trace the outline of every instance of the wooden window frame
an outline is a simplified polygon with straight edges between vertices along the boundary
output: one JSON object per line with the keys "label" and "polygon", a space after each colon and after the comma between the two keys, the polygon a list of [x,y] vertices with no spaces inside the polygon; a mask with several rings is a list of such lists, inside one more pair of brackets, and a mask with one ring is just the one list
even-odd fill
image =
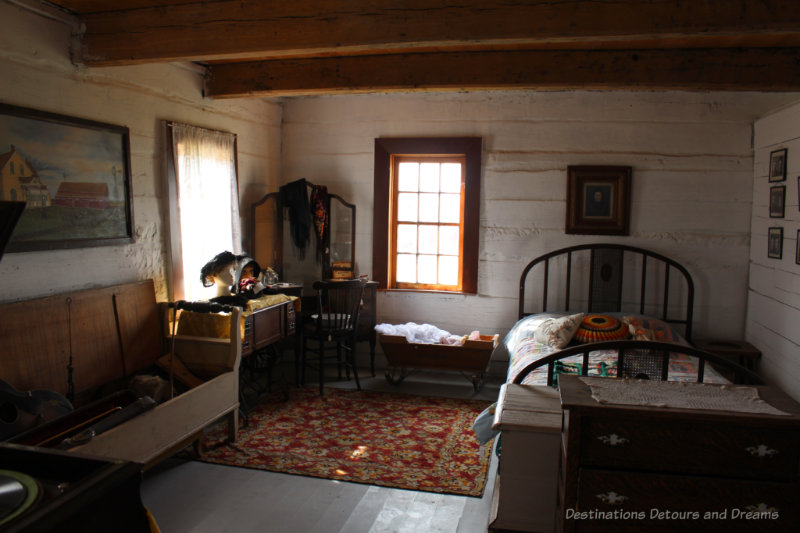
{"label": "wooden window frame", "polygon": [[482,140],[478,137],[460,137],[456,138],[375,138],[374,169],[373,264],[373,279],[378,282],[378,288],[416,291],[431,290],[423,288],[401,289],[389,285],[393,260],[390,256],[394,246],[392,242],[393,226],[390,212],[392,188],[392,161],[394,156],[463,156],[466,161],[464,172],[464,207],[461,279],[461,290],[435,289],[450,293],[455,292],[477,294],[480,215],[480,195]]}

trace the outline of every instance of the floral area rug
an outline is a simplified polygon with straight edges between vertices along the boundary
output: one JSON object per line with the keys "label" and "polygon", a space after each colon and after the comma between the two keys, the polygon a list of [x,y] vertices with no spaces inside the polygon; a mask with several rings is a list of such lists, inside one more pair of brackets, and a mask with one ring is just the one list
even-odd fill
{"label": "floral area rug", "polygon": [[491,446],[480,447],[472,429],[472,421],[490,402],[334,389],[327,389],[321,397],[317,388],[291,389],[289,401],[261,404],[249,412],[249,425],[240,429],[237,443],[227,443],[226,424],[220,424],[207,435],[201,461],[227,465],[406,489],[481,497],[485,486]]}

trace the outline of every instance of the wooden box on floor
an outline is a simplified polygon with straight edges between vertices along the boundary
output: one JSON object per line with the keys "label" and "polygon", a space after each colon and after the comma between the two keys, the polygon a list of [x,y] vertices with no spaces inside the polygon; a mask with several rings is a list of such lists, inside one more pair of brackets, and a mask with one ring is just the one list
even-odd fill
{"label": "wooden box on floor", "polygon": [[501,389],[494,418],[493,428],[501,431],[501,449],[489,523],[489,531],[553,532],[555,523],[558,464],[562,416],[558,391],[551,387],[505,384]]}
{"label": "wooden box on floor", "polygon": [[452,370],[478,374],[482,374],[486,372],[492,352],[498,341],[498,335],[481,335],[479,340],[467,340],[460,346],[456,346],[440,344],[425,344],[409,343],[403,335],[380,335],[379,340],[388,361],[389,367],[414,368],[421,368],[435,370]]}

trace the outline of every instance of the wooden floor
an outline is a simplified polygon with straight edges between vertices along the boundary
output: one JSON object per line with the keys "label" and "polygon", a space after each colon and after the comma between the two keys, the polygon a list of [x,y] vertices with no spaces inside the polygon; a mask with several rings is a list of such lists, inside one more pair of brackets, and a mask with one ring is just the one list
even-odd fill
{"label": "wooden floor", "polygon": [[[146,473],[142,488],[142,500],[154,517],[162,533],[279,533],[348,533],[371,532],[375,533],[430,532],[476,533],[486,531],[496,470],[496,458],[493,453],[484,497],[478,498],[411,491],[217,465],[172,458]],[[412,394],[496,400],[500,383],[486,383],[479,393],[474,393],[471,383],[458,374],[418,372],[411,375],[399,386],[389,385],[383,377],[362,379],[362,387],[370,390],[393,391]],[[352,387],[353,383],[330,383],[329,386]]]}

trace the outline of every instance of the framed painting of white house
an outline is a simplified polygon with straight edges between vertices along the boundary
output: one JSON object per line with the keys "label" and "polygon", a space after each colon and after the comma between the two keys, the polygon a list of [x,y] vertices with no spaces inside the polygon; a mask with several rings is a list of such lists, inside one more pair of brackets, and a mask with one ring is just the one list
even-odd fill
{"label": "framed painting of white house", "polygon": [[5,252],[16,252],[112,245],[133,242],[133,223],[129,136],[129,128],[8,105],[0,104],[0,201],[25,202],[25,207]]}

